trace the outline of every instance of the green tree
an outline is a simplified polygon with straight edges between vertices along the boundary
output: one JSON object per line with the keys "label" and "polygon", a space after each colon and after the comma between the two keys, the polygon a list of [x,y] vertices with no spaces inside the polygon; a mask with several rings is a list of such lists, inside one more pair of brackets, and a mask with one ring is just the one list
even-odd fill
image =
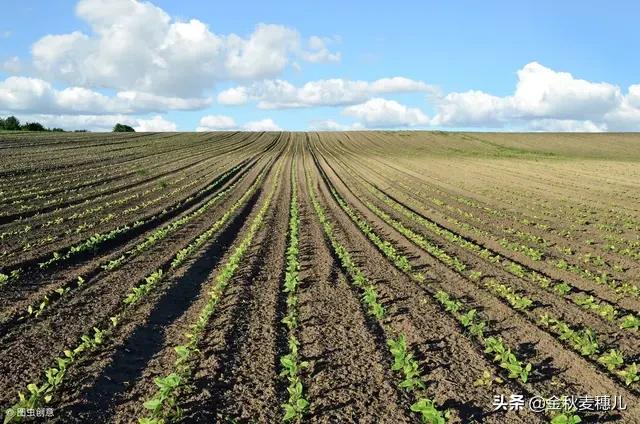
{"label": "green tree", "polygon": [[30,122],[27,123],[21,127],[22,130],[29,131],[46,131],[46,128],[41,124],[37,122],[29,123]]}
{"label": "green tree", "polygon": [[4,124],[3,126],[5,130],[14,131],[20,130],[21,129],[19,120],[14,116],[10,116],[4,120]]}
{"label": "green tree", "polygon": [[133,128],[130,126],[118,123],[113,127],[113,132],[135,132],[134,128]]}

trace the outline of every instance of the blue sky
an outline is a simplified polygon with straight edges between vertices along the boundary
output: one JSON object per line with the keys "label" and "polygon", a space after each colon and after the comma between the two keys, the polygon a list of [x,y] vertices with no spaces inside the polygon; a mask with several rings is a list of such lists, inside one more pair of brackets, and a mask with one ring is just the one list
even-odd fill
{"label": "blue sky", "polygon": [[8,1],[2,3],[13,15],[0,23],[0,115],[14,114],[24,120],[37,119],[51,126],[108,129],[114,119],[128,122],[142,130],[281,129],[296,130],[370,128],[589,131],[640,130],[640,59],[636,53],[640,40],[637,29],[640,3],[629,1],[605,2],[575,1],[339,2],[235,2],[103,0],[59,1]]}

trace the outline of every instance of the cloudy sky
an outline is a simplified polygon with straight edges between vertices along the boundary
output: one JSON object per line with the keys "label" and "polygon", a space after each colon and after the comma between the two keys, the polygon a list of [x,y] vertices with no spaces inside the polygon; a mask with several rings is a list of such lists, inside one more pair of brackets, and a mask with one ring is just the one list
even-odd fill
{"label": "cloudy sky", "polygon": [[115,122],[128,123],[140,131],[272,130],[330,130],[367,128],[568,131],[640,131],[640,33],[638,29],[639,1],[465,1],[270,1],[248,2],[100,0],[3,0],[0,24],[0,116],[14,114],[23,121],[36,120],[48,125],[72,129],[109,130]]}

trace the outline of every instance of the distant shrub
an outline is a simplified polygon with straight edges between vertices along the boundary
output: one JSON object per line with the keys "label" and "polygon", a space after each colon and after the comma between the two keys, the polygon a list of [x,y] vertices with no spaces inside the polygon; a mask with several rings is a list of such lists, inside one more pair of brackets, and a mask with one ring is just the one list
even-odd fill
{"label": "distant shrub", "polygon": [[134,128],[133,128],[130,126],[123,124],[117,123],[113,128],[112,132],[135,132]]}

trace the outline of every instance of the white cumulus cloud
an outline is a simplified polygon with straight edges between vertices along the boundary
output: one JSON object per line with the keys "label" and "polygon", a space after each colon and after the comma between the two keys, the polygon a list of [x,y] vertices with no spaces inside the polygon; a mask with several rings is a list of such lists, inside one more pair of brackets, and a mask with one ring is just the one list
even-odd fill
{"label": "white cumulus cloud", "polygon": [[269,118],[256,121],[252,121],[248,122],[243,125],[243,129],[249,131],[281,131],[281,129],[272,119]]}
{"label": "white cumulus cloud", "polygon": [[628,95],[627,93],[626,99],[628,102],[629,106],[637,108],[640,108],[640,84],[634,84],[636,85],[631,85],[628,90]]}
{"label": "white cumulus cloud", "polygon": [[536,62],[528,63],[523,69],[518,71],[518,82],[514,96],[507,100],[508,106],[514,113],[526,117],[550,117],[564,119],[582,119],[594,117],[599,117],[619,104],[622,98],[620,88],[608,83],[597,83],[575,78],[568,72],[557,72],[541,65]]}
{"label": "white cumulus cloud", "polygon": [[104,87],[122,91],[136,91],[171,97],[197,97],[211,89],[216,82],[227,80],[247,80],[277,76],[295,59],[311,61],[335,61],[339,56],[329,51],[323,38],[313,36],[306,41],[297,30],[285,26],[260,23],[249,36],[215,33],[204,23],[196,19],[184,21],[174,19],[162,9],[147,1],[129,0],[80,0],[76,8],[76,15],[88,24],[91,30],[89,34],[79,31],[42,37],[31,47],[34,66],[41,74],[72,85],[87,87]]}
{"label": "white cumulus cloud", "polygon": [[237,125],[234,119],[231,117],[223,115],[209,115],[201,118],[198,126],[195,130],[199,132],[204,131],[211,131],[228,130],[237,129]]}
{"label": "white cumulus cloud", "polygon": [[436,88],[422,81],[418,81],[402,77],[395,77],[376,80],[371,82],[358,80],[330,79],[311,81],[297,87],[287,81],[281,80],[266,80],[246,86],[239,86],[220,92],[218,96],[218,102],[225,104],[241,104],[257,100],[259,108],[266,109],[295,108],[326,106],[342,106],[360,103],[382,94],[415,92],[432,95],[438,92]]}
{"label": "white cumulus cloud", "polygon": [[249,97],[247,91],[245,87],[235,87],[223,91],[218,94],[217,99],[218,103],[225,105],[232,105],[230,106],[241,105],[247,103]]}
{"label": "white cumulus cloud", "polygon": [[627,94],[623,94],[618,86],[605,82],[593,82],[577,78],[567,72],[555,71],[536,62],[531,62],[517,72],[518,80],[513,95],[502,97],[496,96],[477,90],[462,92],[454,92],[432,98],[438,111],[431,121],[432,125],[456,127],[474,127],[478,128],[505,127],[552,131],[595,131],[618,130],[640,130],[640,86],[634,85],[630,86]]}
{"label": "white cumulus cloud", "polygon": [[370,128],[391,127],[403,127],[423,125],[428,125],[430,120],[420,109],[408,107],[396,101],[379,98],[374,98],[364,103],[347,107],[343,111],[343,115],[359,119],[365,126]]}
{"label": "white cumulus cloud", "polygon": [[349,127],[346,125],[344,125],[337,122],[334,120],[328,119],[326,120],[322,120],[312,121],[309,126],[309,130],[326,131],[341,131],[346,129]]}
{"label": "white cumulus cloud", "polygon": [[266,118],[261,120],[249,121],[239,126],[232,117],[224,115],[208,115],[201,118],[195,131],[201,132],[212,131],[234,130],[255,131],[281,131],[281,129],[271,118]]}
{"label": "white cumulus cloud", "polygon": [[0,83],[0,110],[12,111],[17,110],[21,111],[46,110],[50,109],[55,102],[52,85],[45,81],[38,79],[22,77],[10,77]]}
{"label": "white cumulus cloud", "polygon": [[107,96],[83,87],[69,87],[62,90],[55,89],[52,84],[41,79],[35,78],[12,76],[0,82],[0,110],[15,112],[87,114],[96,115],[100,114],[161,112],[167,110],[191,110],[204,108],[212,102],[210,98],[189,98],[167,97],[132,91],[117,92],[115,96]]}
{"label": "white cumulus cloud", "polygon": [[602,132],[607,130],[606,124],[598,124],[588,120],[584,121],[563,119],[541,119],[539,120],[534,120],[528,123],[527,129],[533,131],[569,132]]}
{"label": "white cumulus cloud", "polygon": [[311,36],[308,43],[309,47],[309,51],[303,52],[302,57],[306,61],[315,63],[324,62],[339,62],[341,58],[340,53],[334,53],[329,50],[328,45],[335,41],[329,38],[324,38],[316,36]]}
{"label": "white cumulus cloud", "polygon": [[357,122],[350,125],[340,123],[336,121],[331,119],[325,120],[317,120],[309,122],[309,130],[318,131],[343,131],[363,129],[364,127],[362,124]]}
{"label": "white cumulus cloud", "polygon": [[178,129],[174,122],[164,119],[161,115],[157,115],[149,119],[137,119],[137,125],[133,128],[138,132],[174,132]]}

